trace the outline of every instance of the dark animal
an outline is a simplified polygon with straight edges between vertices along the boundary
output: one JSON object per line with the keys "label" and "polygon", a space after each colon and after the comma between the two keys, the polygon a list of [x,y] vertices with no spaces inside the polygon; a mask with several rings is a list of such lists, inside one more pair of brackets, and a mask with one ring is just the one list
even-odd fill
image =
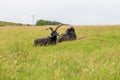
{"label": "dark animal", "polygon": [[75,31],[76,30],[72,27],[71,27],[67,29],[65,34],[61,34],[57,40],[57,42],[68,41],[72,40],[76,40],[77,38]]}
{"label": "dark animal", "polygon": [[57,26],[55,30],[54,31],[52,27],[47,28],[46,30],[50,29],[52,31],[50,35],[51,36],[45,37],[47,38],[42,38],[34,40],[34,45],[36,46],[41,45],[39,46],[44,46],[49,45],[56,44],[57,38],[57,36],[59,36],[58,32],[57,34],[57,29],[61,26],[63,25],[61,24]]}

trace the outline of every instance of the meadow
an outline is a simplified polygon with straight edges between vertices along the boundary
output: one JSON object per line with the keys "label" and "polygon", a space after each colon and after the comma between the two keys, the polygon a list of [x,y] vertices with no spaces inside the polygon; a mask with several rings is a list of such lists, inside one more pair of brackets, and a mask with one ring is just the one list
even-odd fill
{"label": "meadow", "polygon": [[[56,45],[43,47],[39,46],[34,48],[33,43],[34,39],[35,39],[48,36],[50,34],[50,30],[46,31],[44,26],[40,26],[42,27],[20,26],[8,26],[4,27],[0,27],[0,80],[119,80],[120,78],[120,26],[85,26],[75,27],[77,36],[79,37],[80,36],[84,34],[85,38],[79,40],[62,42],[63,43],[57,43]],[[59,33],[64,33],[67,26],[64,26],[60,28],[58,30]]]}

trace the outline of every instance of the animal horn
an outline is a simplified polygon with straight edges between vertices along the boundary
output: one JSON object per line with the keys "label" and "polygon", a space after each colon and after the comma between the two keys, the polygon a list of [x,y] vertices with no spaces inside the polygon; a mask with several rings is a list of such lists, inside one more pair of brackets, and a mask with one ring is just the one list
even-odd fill
{"label": "animal horn", "polygon": [[56,27],[55,31],[57,31],[58,28],[64,24],[60,24]]}
{"label": "animal horn", "polygon": [[51,28],[50,26],[45,29],[47,30],[49,29],[53,32],[54,31],[52,27]]}

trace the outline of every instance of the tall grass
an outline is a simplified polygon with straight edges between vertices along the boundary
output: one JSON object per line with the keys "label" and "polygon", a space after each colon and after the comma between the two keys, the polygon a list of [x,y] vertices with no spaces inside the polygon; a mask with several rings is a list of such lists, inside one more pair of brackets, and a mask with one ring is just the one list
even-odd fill
{"label": "tall grass", "polygon": [[[119,80],[120,78],[120,27],[118,26],[98,27],[75,27],[77,35],[78,36],[84,35],[86,37],[80,40],[63,42],[62,43],[58,43],[54,46],[40,47],[34,47],[33,44],[34,39],[47,36],[49,35],[50,31],[44,31],[45,27],[13,27],[7,26],[9,27],[0,27],[0,80]],[[65,27],[61,27],[58,31],[59,33],[63,33],[67,27],[63,26]]]}

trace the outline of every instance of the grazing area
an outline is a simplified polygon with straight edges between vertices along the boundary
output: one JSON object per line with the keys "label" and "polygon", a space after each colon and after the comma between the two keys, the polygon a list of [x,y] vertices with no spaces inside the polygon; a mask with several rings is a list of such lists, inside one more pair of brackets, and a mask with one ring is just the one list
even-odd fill
{"label": "grazing area", "polygon": [[[0,27],[3,26],[18,26],[23,25],[23,24],[12,22],[0,21]],[[24,23],[24,25],[25,25],[25,24]]]}
{"label": "grazing area", "polygon": [[[35,27],[21,26],[23,27],[15,26],[7,26],[5,27],[0,27],[0,80],[119,80],[120,78],[120,26],[85,26],[75,27],[77,37],[78,37],[84,34],[85,38],[79,40],[60,42],[62,43],[56,43],[56,45],[51,45],[44,47],[45,46],[40,46],[34,47],[34,40],[37,38],[41,38],[50,35],[51,31],[49,30],[46,31],[44,26],[39,27]],[[67,26],[63,26],[56,31],[60,34],[65,33],[65,32],[68,27]]]}

